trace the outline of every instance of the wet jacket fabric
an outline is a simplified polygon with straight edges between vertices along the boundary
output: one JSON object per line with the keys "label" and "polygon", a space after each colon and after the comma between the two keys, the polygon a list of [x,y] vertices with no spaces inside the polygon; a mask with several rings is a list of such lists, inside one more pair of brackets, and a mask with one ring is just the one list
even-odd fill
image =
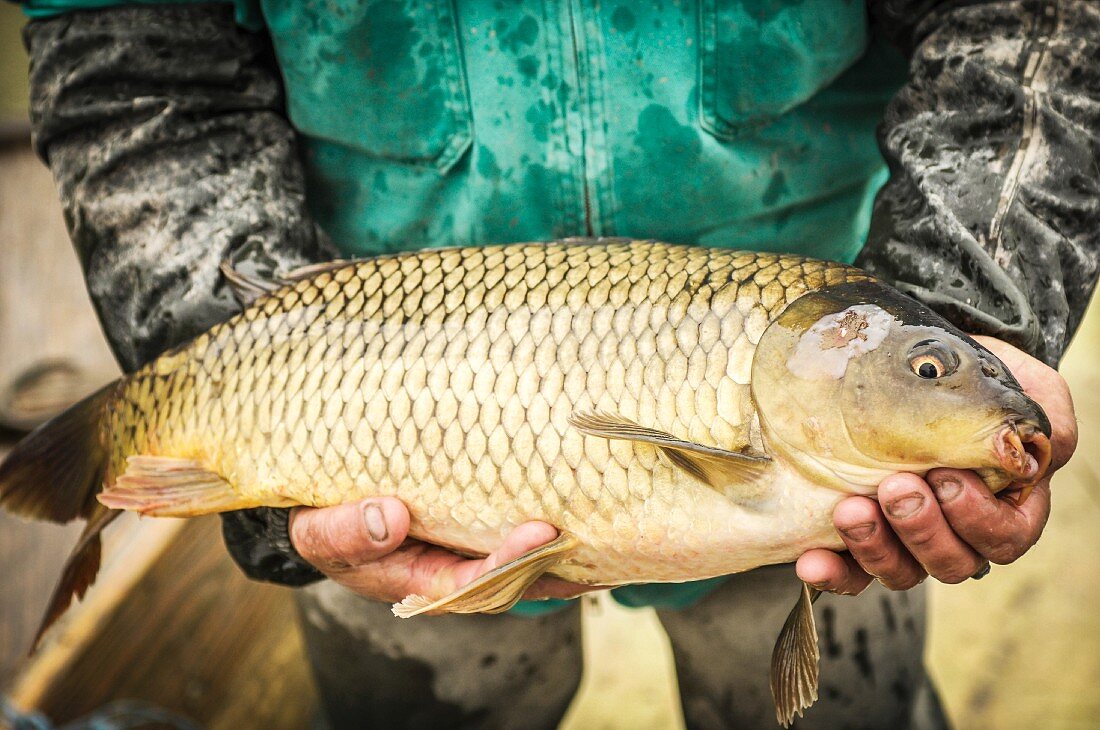
{"label": "wet jacket fabric", "polygon": [[[1060,0],[972,3],[883,0],[861,5],[822,2],[688,3],[659,15],[624,6],[546,3],[537,14],[516,10],[503,26],[475,3],[421,5],[370,35],[345,16],[316,15],[308,27],[289,3],[258,6],[191,5],[116,8],[51,16],[28,25],[35,141],[58,181],[66,217],[105,329],[123,365],[129,369],[231,314],[236,307],[216,268],[223,257],[262,273],[334,255],[329,239],[349,255],[444,244],[613,234],[783,251],[858,261],[973,332],[1000,336],[1055,364],[1082,316],[1096,278],[1099,227],[1100,10],[1090,3]],[[320,576],[294,554],[286,537],[285,512],[259,509],[226,517],[229,549],[252,577],[300,585]],[[868,219],[871,198],[884,176],[871,131],[880,117],[879,140],[891,174]],[[902,82],[888,43],[910,57],[908,79],[884,111],[885,97]],[[348,65],[365,71],[371,83],[349,89]],[[363,3],[373,14],[396,13],[401,5]],[[410,51],[374,55],[379,42]],[[344,113],[326,114],[324,103],[347,105]],[[762,76],[769,68],[794,68],[799,72]],[[303,28],[313,27],[324,43],[312,43]]]}

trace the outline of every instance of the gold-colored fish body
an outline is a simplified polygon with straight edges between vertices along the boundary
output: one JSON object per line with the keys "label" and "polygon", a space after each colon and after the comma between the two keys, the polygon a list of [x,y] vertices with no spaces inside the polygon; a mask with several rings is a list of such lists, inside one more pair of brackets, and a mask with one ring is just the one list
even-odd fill
{"label": "gold-colored fish body", "polygon": [[[88,526],[63,575],[43,625],[48,626],[93,581],[99,560],[99,533],[119,508],[155,515],[187,516],[259,506],[327,506],[379,495],[395,495],[410,508],[412,536],[467,553],[489,553],[520,523],[539,519],[558,527],[559,536],[446,596],[409,596],[393,608],[396,615],[507,611],[544,572],[586,584],[687,581],[789,561],[812,547],[843,548],[831,524],[832,507],[847,494],[874,494],[881,479],[899,470],[922,474],[937,466],[975,469],[993,490],[1018,486],[1022,499],[1050,465],[1050,421],[993,354],[923,306],[852,267],[793,256],[738,252],[615,239],[436,250],[310,267],[274,286],[225,271],[241,296],[264,292],[239,315],[75,406],[22,441],[0,467],[0,504],[16,513],[60,521],[86,516]],[[785,726],[817,697],[817,652],[812,603],[817,593],[805,586],[775,646],[771,678],[778,720]]]}
{"label": "gold-colored fish body", "polygon": [[[396,495],[410,507],[416,537],[477,552],[490,552],[511,528],[530,519],[546,520],[577,538],[580,547],[553,572],[573,580],[604,583],[688,580],[790,558],[799,545],[778,539],[773,512],[763,516],[678,469],[648,445],[588,436],[568,423],[573,413],[606,412],[698,443],[735,452],[764,453],[749,387],[754,348],[769,323],[790,301],[813,289],[867,278],[851,267],[789,256],[733,252],[644,242],[617,241],[597,244],[557,243],[427,251],[350,263],[290,284],[253,304],[243,314],[151,364],[131,378],[112,415],[111,433],[118,434],[112,472],[123,474],[133,453],[192,459],[227,479],[244,505],[332,505],[374,495]],[[780,497],[808,511],[805,495]],[[829,510],[836,494],[821,493],[820,510]],[[807,525],[795,518],[791,531],[805,533]]]}

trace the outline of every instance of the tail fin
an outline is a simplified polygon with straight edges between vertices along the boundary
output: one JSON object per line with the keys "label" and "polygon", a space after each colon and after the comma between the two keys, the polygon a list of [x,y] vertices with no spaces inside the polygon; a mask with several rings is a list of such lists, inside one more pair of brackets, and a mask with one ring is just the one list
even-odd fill
{"label": "tail fin", "polygon": [[116,516],[98,504],[95,496],[101,488],[109,457],[109,446],[103,434],[103,419],[117,389],[117,382],[105,387],[44,424],[18,443],[0,466],[0,507],[20,516],[62,523],[78,518],[87,518],[89,522],[68,561],[52,597],[35,641],[35,646],[46,629],[63,614],[74,598],[82,597],[98,573],[101,551],[100,532]]}
{"label": "tail fin", "polygon": [[101,486],[108,459],[108,447],[102,436],[102,420],[107,405],[114,395],[117,385],[110,384],[39,427],[17,444],[0,466],[0,506],[17,515],[60,523],[90,516],[97,505],[95,497]]}
{"label": "tail fin", "polygon": [[100,535],[103,529],[122,513],[118,511],[99,508],[97,515],[89,520],[78,542],[67,559],[60,577],[52,593],[31,645],[29,652],[33,653],[37,648],[44,634],[68,609],[73,602],[82,598],[90,586],[94,583],[100,567],[102,546]]}

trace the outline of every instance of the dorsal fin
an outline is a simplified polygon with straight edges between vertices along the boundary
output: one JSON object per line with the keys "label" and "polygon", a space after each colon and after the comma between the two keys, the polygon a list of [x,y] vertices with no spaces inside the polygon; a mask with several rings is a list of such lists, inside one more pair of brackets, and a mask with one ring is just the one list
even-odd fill
{"label": "dorsal fin", "polygon": [[223,260],[218,267],[226,279],[239,303],[244,307],[248,307],[256,300],[272,292],[281,285],[280,281],[263,279],[259,277],[247,275],[235,269],[229,260]]}
{"label": "dorsal fin", "polygon": [[681,439],[662,431],[645,427],[620,416],[601,412],[579,412],[570,416],[569,423],[585,434],[610,439],[628,440],[650,444],[661,450],[671,462],[688,473],[715,488],[720,489],[738,484],[755,482],[772,462],[768,457],[744,454]]}
{"label": "dorsal fin", "polygon": [[287,284],[310,278],[324,272],[342,268],[353,262],[346,260],[336,260],[328,262],[304,265],[285,272],[279,272],[271,279],[245,274],[235,268],[229,260],[223,260],[218,267],[230,286],[236,298],[242,306],[247,307],[260,298]]}
{"label": "dorsal fin", "polygon": [[333,261],[303,265],[285,272],[280,272],[278,276],[280,283],[288,283],[300,281],[304,279],[310,278],[326,271],[331,271],[343,268],[354,262],[346,259],[338,259]]}

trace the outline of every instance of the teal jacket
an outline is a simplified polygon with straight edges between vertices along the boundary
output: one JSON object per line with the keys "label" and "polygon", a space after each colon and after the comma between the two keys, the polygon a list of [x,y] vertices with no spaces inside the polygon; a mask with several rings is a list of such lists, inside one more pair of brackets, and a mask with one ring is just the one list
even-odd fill
{"label": "teal jacket", "polygon": [[[291,0],[236,0],[238,23],[270,34],[284,81],[288,116],[301,137],[310,211],[345,255],[357,256],[435,246],[551,239],[574,235],[622,235],[712,246],[793,252],[851,262],[864,244],[873,196],[887,176],[873,133],[888,100],[905,80],[902,57],[870,38],[865,6],[848,0],[681,0],[657,3],[482,0],[330,0],[324,4]],[[615,592],[624,603],[674,605],[699,597],[714,581],[684,586],[627,587]],[[112,4],[100,0],[32,0],[24,5],[32,17]]]}
{"label": "teal jacket", "polygon": [[[270,32],[284,80],[289,116],[304,142],[311,211],[348,256],[434,246],[548,239],[572,235],[627,235],[714,246],[793,251],[850,262],[864,242],[872,197],[886,176],[873,134],[888,98],[902,85],[904,68],[900,58],[870,42],[865,6],[848,0],[689,0],[652,3],[482,0],[330,0],[324,4],[294,0],[236,0],[239,21]],[[33,15],[107,4],[103,0],[32,0],[24,6]]]}

